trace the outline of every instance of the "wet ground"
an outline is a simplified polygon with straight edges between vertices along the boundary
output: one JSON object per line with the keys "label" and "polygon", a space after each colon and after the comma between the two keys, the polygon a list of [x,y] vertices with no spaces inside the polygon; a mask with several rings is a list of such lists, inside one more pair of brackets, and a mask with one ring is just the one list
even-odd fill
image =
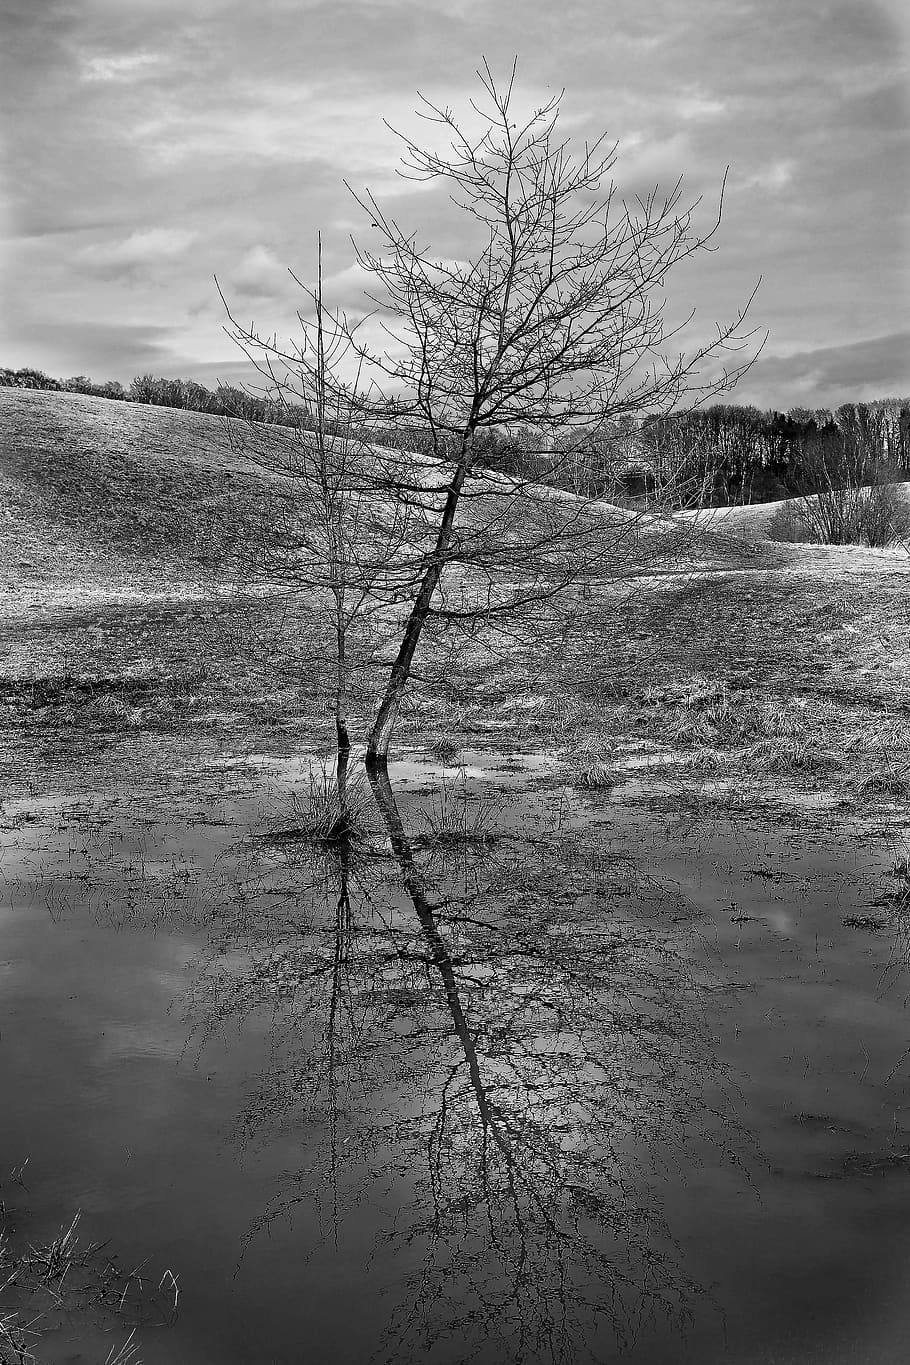
{"label": "wet ground", "polygon": [[775,814],[686,799],[632,765],[618,785],[577,791],[553,754],[468,753],[451,769],[417,751],[392,767],[387,788],[358,783],[365,830],[352,847],[318,847],[298,837],[289,792],[305,792],[311,761],[249,756],[240,764],[213,749],[199,768],[158,768],[158,779],[6,802],[0,834],[0,1092],[11,1097],[0,1132],[0,1182],[13,1251],[48,1243],[81,1209],[80,1236],[115,1253],[121,1292],[30,1293],[41,1318],[36,1352],[43,1361],[103,1360],[135,1324],[142,1359],[152,1365],[230,1365],[255,1361],[627,1361],[632,1365],[904,1362],[910,1327],[910,1152],[906,847],[890,822],[865,823],[809,801]]}

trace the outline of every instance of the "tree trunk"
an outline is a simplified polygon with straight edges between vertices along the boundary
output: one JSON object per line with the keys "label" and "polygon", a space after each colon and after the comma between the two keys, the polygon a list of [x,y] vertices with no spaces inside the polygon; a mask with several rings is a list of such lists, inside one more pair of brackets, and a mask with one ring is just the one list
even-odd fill
{"label": "tree trunk", "polygon": [[435,545],[408,618],[399,650],[391,670],[383,698],[368,740],[366,762],[369,767],[383,767],[387,764],[389,745],[410,673],[412,663],[430,608],[433,596],[440,579],[451,540],[459,498],[468,470],[467,450],[463,447],[461,458],[449,487]]}
{"label": "tree trunk", "polygon": [[336,610],[336,660],[335,705],[336,739],[340,765],[340,756],[349,752],[351,746],[348,725],[348,701],[346,643],[346,631],[340,606]]}

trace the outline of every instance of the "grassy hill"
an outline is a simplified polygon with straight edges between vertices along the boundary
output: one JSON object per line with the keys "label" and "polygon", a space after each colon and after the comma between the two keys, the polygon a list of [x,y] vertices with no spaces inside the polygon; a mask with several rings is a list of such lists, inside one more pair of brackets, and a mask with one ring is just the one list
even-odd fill
{"label": "grassy hill", "polygon": [[156,575],[178,567],[185,575],[227,565],[241,535],[268,496],[282,495],[281,479],[265,475],[232,448],[231,426],[239,438],[243,425],[207,415],[68,394],[0,389],[0,497],[4,511],[5,548],[20,552],[19,570],[44,566],[50,579],[60,576],[60,555],[77,574],[104,564],[109,571],[118,560]]}
{"label": "grassy hill", "polygon": [[[133,747],[192,742],[217,752],[294,751],[327,735],[326,674],[329,659],[302,596],[235,583],[238,548],[255,535],[277,506],[293,506],[293,483],[239,455],[225,419],[67,394],[0,389],[0,539],[4,577],[0,695],[15,742],[6,747],[12,773],[42,760],[64,781],[75,771],[74,744],[96,754],[129,739]],[[414,691],[404,717],[402,741],[504,742],[634,753],[669,752],[691,772],[719,771],[748,751],[756,782],[763,769],[803,783],[844,785],[844,744],[850,737],[862,771],[903,774],[910,707],[910,563],[905,552],[774,544],[762,538],[775,505],[714,511],[694,533],[654,527],[623,575],[576,602],[560,639],[469,646]]]}

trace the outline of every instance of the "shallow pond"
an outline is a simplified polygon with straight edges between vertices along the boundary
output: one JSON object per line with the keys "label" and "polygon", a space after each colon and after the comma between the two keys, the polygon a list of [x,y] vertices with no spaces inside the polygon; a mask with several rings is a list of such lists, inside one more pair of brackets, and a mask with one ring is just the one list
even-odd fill
{"label": "shallow pond", "polygon": [[811,821],[763,823],[664,815],[622,792],[574,792],[548,757],[471,754],[460,773],[415,756],[392,767],[388,789],[362,792],[368,837],[344,856],[291,837],[262,837],[279,795],[305,770],[263,760],[202,819],[98,798],[7,807],[1,845],[0,1189],[15,1246],[47,1241],[81,1209],[80,1233],[115,1252],[124,1290],[118,1302],[47,1305],[38,1357],[50,1361],[102,1360],[134,1323],[146,1365],[229,1365],[252,1362],[471,1362],[627,1361],[635,1364],[905,1361],[910,1329],[910,1134],[907,1119],[907,950],[897,882],[886,875],[898,849]]}

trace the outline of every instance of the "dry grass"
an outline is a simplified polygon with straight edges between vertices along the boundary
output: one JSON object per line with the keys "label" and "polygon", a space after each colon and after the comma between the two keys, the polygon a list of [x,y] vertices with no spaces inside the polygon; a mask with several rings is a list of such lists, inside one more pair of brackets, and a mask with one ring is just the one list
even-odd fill
{"label": "dry grass", "polygon": [[466,778],[463,771],[460,778],[450,781],[443,778],[439,789],[428,802],[419,809],[417,817],[420,825],[419,842],[423,847],[443,849],[457,847],[479,849],[489,847],[498,839],[500,804],[496,798],[486,795],[474,796],[468,789]]}
{"label": "dry grass", "polygon": [[[176,1278],[167,1270],[156,1288],[143,1280],[144,1264],[124,1274],[100,1244],[80,1239],[81,1211],[77,1213],[50,1241],[30,1243],[14,1251],[6,1231],[0,1228],[0,1365],[38,1365],[41,1339],[64,1324],[71,1328],[76,1313],[87,1310],[94,1325],[118,1334],[129,1331],[124,1341],[111,1347],[104,1365],[139,1365],[135,1326],[127,1330],[134,1322],[172,1322],[178,1295]],[[20,1182],[24,1164],[9,1177]],[[6,1213],[5,1206],[0,1200],[0,1217]]]}
{"label": "dry grass", "polygon": [[459,745],[450,737],[445,734],[436,738],[431,744],[429,752],[445,766],[455,766],[461,753]]}
{"label": "dry grass", "polygon": [[861,801],[872,797],[902,800],[910,798],[910,773],[907,769],[881,768],[864,774],[855,783],[855,794]]}
{"label": "dry grass", "polygon": [[251,525],[258,525],[275,496],[289,498],[290,490],[237,457],[231,448],[228,420],[207,415],[115,402],[72,394],[0,389],[0,421],[6,436],[0,447],[0,486],[10,518],[3,532],[8,540],[18,526],[30,534],[29,544],[20,546],[20,566],[52,577],[67,560],[84,573],[100,556],[143,562],[153,573],[165,564],[182,565],[187,570],[231,564],[239,541]]}
{"label": "dry grass", "polygon": [[569,782],[579,790],[608,790],[616,785],[616,775],[607,756],[608,743],[602,736],[595,736],[586,740],[571,752],[567,763]]}
{"label": "dry grass", "polygon": [[138,1354],[139,1347],[135,1339],[135,1329],[133,1329],[127,1338],[119,1347],[113,1344],[105,1361],[105,1365],[141,1365],[141,1358]]}
{"label": "dry grass", "polygon": [[334,770],[324,765],[310,771],[305,788],[290,794],[290,821],[275,825],[267,837],[272,843],[304,842],[326,846],[336,846],[361,841],[368,838],[376,822],[373,799],[365,775],[358,770],[345,781],[343,800]]}
{"label": "dry grass", "polygon": [[70,1224],[61,1230],[57,1237],[47,1244],[39,1247],[30,1246],[22,1259],[22,1265],[47,1285],[60,1284],[75,1264],[83,1263],[92,1257],[98,1249],[95,1244],[81,1249],[77,1230],[81,1217],[81,1211],[77,1211]]}
{"label": "dry grass", "polygon": [[[52,749],[63,766],[77,740],[112,746],[120,736],[178,735],[239,750],[289,752],[328,736],[327,676],[304,602],[228,599],[225,571],[237,533],[268,482],[238,462],[219,419],[69,396],[6,391],[0,395],[0,421],[12,436],[0,453],[0,482],[17,488],[5,541],[17,580],[41,602],[49,589],[61,607],[31,615],[8,597],[0,697],[13,738],[7,745],[7,776],[39,767]],[[450,767],[466,742],[564,747],[581,786],[610,785],[608,754],[638,741],[681,750],[694,775],[734,761],[754,775],[788,773],[801,782],[848,784],[852,800],[888,799],[889,767],[859,737],[907,729],[910,565],[882,552],[787,546],[747,555],[737,532],[760,529],[766,506],[715,512],[707,531],[661,563],[638,568],[624,583],[595,585],[558,652],[545,658],[540,641],[507,638],[500,652],[462,651],[441,683],[414,684],[405,709],[413,722],[401,739],[438,735],[435,756]],[[222,546],[198,555],[205,527],[180,529],[180,509],[211,507],[227,528]],[[303,792],[294,822],[314,833],[335,823],[327,795]],[[96,596],[71,595],[89,563]],[[906,738],[888,743],[898,769],[908,756]],[[182,583],[195,584],[193,600],[164,599]],[[426,675],[434,671],[428,645]]]}

